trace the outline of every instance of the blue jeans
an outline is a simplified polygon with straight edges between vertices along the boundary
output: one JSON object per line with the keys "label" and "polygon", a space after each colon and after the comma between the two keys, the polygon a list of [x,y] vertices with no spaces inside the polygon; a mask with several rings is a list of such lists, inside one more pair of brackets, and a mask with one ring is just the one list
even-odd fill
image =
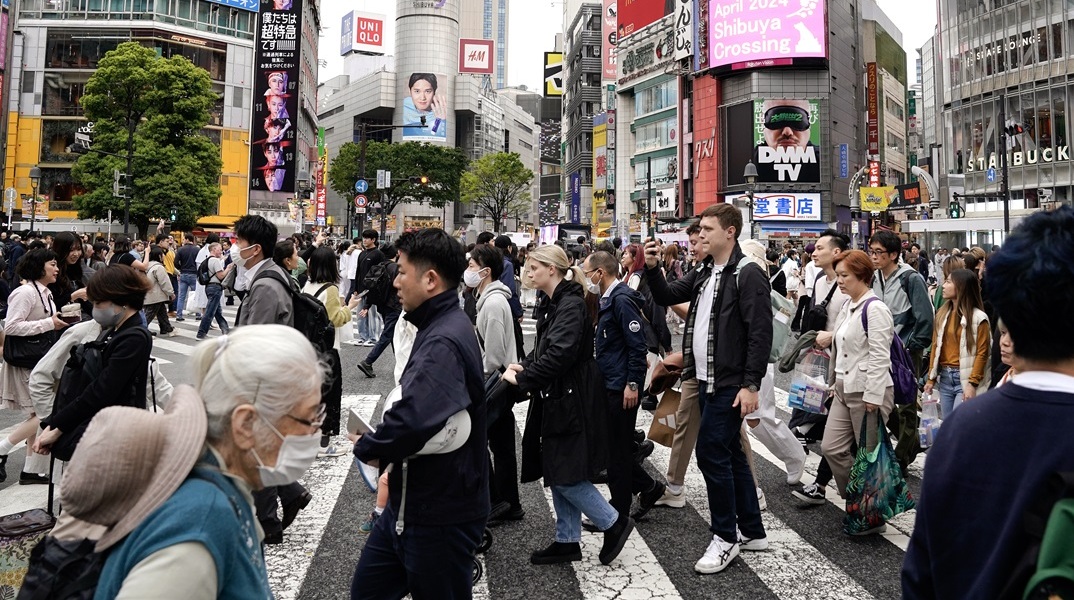
{"label": "blue jeans", "polygon": [[196,274],[192,273],[182,273],[179,277],[179,284],[176,305],[177,319],[183,319],[183,313],[188,291],[192,293],[196,290],[197,280]]}
{"label": "blue jeans", "polygon": [[960,369],[953,367],[940,367],[935,389],[939,396],[941,412],[941,418],[946,419],[957,407],[963,403],[963,391],[960,378]]}
{"label": "blue jeans", "polygon": [[586,480],[572,485],[560,485],[551,487],[552,498],[556,514],[556,524],[555,541],[562,543],[579,543],[581,538],[581,519],[583,512],[602,531],[612,528],[620,515],[601,494],[593,484]]}
{"label": "blue jeans", "polygon": [[481,541],[486,519],[482,518],[471,522],[439,526],[408,523],[400,536],[395,533],[397,518],[390,504],[376,523],[361,553],[352,581],[350,599],[355,600],[395,600],[409,593],[414,600],[451,600],[472,598],[472,574],[476,549]]}
{"label": "blue jeans", "polygon": [[379,357],[387,347],[393,341],[395,325],[401,313],[400,311],[393,311],[383,315],[383,326],[381,335],[365,360],[367,364],[372,365]]}
{"label": "blue jeans", "polygon": [[736,523],[745,537],[755,539],[766,537],[762,522],[755,484],[740,438],[743,420],[740,409],[732,405],[741,388],[735,386],[717,388],[714,394],[706,391],[707,384],[701,383],[699,402],[701,409],[701,421],[696,448],[697,465],[705,478],[711,519],[710,531],[729,543],[737,540]]}
{"label": "blue jeans", "polygon": [[377,314],[375,305],[366,304],[364,300],[361,308],[367,311],[365,318],[358,316],[358,332],[357,339],[361,341],[376,341],[376,337],[374,331],[376,324]]}
{"label": "blue jeans", "polygon": [[222,287],[219,285],[210,285],[205,288],[207,300],[207,304],[200,323],[197,335],[198,339],[204,337],[208,332],[213,319],[215,318],[223,334],[228,333],[229,327],[222,313],[221,305]]}

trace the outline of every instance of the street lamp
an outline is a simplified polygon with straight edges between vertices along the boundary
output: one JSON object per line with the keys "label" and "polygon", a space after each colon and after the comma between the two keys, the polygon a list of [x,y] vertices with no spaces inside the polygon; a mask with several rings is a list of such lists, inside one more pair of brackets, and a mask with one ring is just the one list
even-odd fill
{"label": "street lamp", "polygon": [[746,194],[748,199],[747,206],[749,213],[749,228],[750,226],[749,236],[752,240],[754,236],[754,195],[758,173],[756,166],[751,159],[744,168],[743,176],[747,184]]}
{"label": "street lamp", "polygon": [[42,170],[36,166],[30,169],[29,173],[29,177],[31,181],[32,190],[31,199],[31,212],[30,233],[33,233],[34,229],[34,223],[36,219],[36,206],[37,200],[36,196],[39,183],[42,177]]}

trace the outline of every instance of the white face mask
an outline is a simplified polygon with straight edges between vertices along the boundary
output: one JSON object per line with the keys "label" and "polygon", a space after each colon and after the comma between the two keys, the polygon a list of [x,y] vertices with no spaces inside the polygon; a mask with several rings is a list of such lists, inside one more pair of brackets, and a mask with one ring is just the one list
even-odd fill
{"label": "white face mask", "polygon": [[464,271],[463,276],[464,285],[469,288],[477,288],[483,279],[479,271],[473,271],[468,269]]}
{"label": "white face mask", "polygon": [[232,244],[229,251],[229,255],[232,261],[236,266],[238,268],[244,267],[248,260],[248,258],[243,258],[240,252],[246,248],[241,248],[236,244]]}
{"label": "white face mask", "polygon": [[275,466],[269,467],[265,466],[255,450],[251,450],[259,465],[258,469],[263,487],[285,486],[295,482],[302,477],[317,457],[320,450],[320,431],[307,435],[300,435],[284,436],[262,416],[263,420],[282,441],[277,457]]}
{"label": "white face mask", "polygon": [[594,295],[601,295],[601,291],[599,283],[594,283],[591,279],[586,278],[585,282],[585,286],[588,292]]}

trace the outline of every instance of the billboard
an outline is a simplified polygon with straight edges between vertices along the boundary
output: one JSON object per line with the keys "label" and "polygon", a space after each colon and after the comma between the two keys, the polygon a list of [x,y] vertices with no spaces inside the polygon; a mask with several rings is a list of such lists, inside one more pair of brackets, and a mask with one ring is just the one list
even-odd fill
{"label": "billboard", "polygon": [[824,0],[812,0],[797,2],[751,2],[748,12],[744,0],[708,0],[708,67],[741,69],[795,64],[796,59],[826,59],[826,25]]}
{"label": "billboard", "polygon": [[544,97],[559,97],[563,95],[563,54],[558,52],[544,52]]}
{"label": "billboard", "polygon": [[570,223],[581,223],[581,176],[580,172],[575,172],[570,175]]}
{"label": "billboard", "polygon": [[878,186],[876,187],[863,187],[859,188],[860,207],[862,211],[869,212],[883,212],[898,198],[898,190],[893,186]]}
{"label": "billboard", "polygon": [[[755,164],[758,174],[757,181],[761,183],[819,183],[821,170],[819,145],[821,136],[820,128],[816,126],[819,120],[819,101],[815,99],[768,99],[754,101],[751,131],[752,147],[750,159]],[[741,160],[745,153],[738,151],[730,153],[728,168],[728,184],[745,184],[743,174],[747,161]],[[730,145],[741,139],[731,135],[728,139]],[[729,126],[729,133],[733,133],[733,127]]]}
{"label": "billboard", "polygon": [[675,18],[673,23],[675,34],[675,48],[674,57],[675,61],[691,58],[694,54],[694,0],[676,0]]}
{"label": "billboard", "polygon": [[446,143],[448,133],[447,86],[450,80],[443,75],[416,72],[410,74],[405,83],[407,87],[402,103],[403,121],[402,137],[403,141],[435,142]]}
{"label": "billboard", "polygon": [[674,6],[673,1],[679,0],[618,0],[617,29],[617,42],[669,14]]}
{"label": "billboard", "polygon": [[354,13],[350,12],[343,15],[341,22],[340,47],[340,56],[345,55],[353,50],[354,34]]}
{"label": "billboard", "polygon": [[386,54],[388,46],[385,36],[385,28],[386,16],[382,14],[354,11],[350,14],[353,25],[353,33],[351,39],[352,51],[380,55]]}
{"label": "billboard", "polygon": [[254,100],[251,129],[251,162],[250,191],[294,193],[297,164],[295,129],[292,125],[292,115],[298,115],[298,80],[300,64],[300,33],[302,29],[302,0],[288,0],[281,2],[262,0],[260,18],[262,26],[257,28],[254,73]]}
{"label": "billboard", "polygon": [[615,81],[617,77],[617,60],[615,54],[615,48],[617,41],[617,0],[603,0],[602,27],[602,54],[603,70],[602,79],[606,81]]}
{"label": "billboard", "polygon": [[920,182],[916,181],[911,183],[903,185],[895,186],[898,193],[897,197],[890,203],[889,208],[906,208],[914,206],[921,206],[923,202],[921,187]]}
{"label": "billboard", "polygon": [[492,74],[494,70],[494,40],[478,39],[470,39],[462,38],[459,43],[459,73],[476,74]]}
{"label": "billboard", "polygon": [[[759,193],[754,195],[753,217],[755,221],[821,221],[821,193]],[[745,200],[747,196],[742,196],[732,199],[736,201]]]}
{"label": "billboard", "polygon": [[879,155],[879,129],[878,124],[879,106],[879,97],[877,63],[871,61],[867,65],[867,128],[868,154],[873,155]]}

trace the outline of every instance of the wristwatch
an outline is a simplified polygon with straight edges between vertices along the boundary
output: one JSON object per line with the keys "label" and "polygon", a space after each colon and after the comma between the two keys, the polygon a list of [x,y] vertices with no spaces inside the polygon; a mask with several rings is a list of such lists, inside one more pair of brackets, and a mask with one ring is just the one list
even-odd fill
{"label": "wristwatch", "polygon": [[752,384],[745,387],[751,393],[758,393],[759,390],[757,386]]}
{"label": "wristwatch", "polygon": [[638,384],[634,382],[628,382],[627,387],[632,391],[637,391],[638,389]]}

